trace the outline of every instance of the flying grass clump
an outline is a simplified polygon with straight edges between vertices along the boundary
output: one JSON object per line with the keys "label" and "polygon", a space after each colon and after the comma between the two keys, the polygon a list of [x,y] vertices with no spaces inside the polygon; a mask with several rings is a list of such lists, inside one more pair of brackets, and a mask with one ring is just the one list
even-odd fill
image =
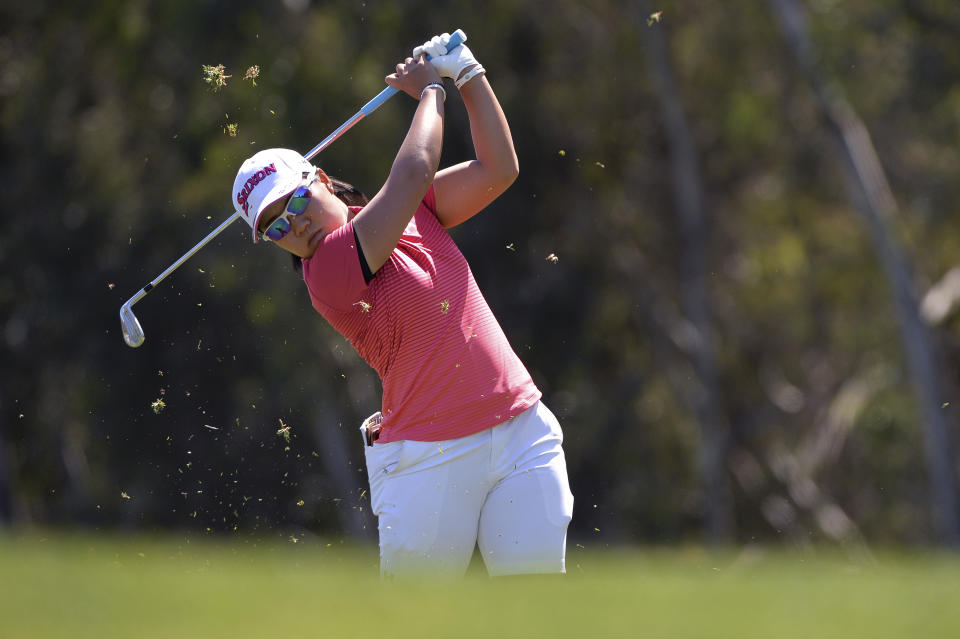
{"label": "flying grass clump", "polygon": [[215,66],[209,65],[202,65],[203,79],[212,89],[215,93],[225,86],[228,78],[233,76],[227,75],[223,63]]}
{"label": "flying grass clump", "polygon": [[281,428],[277,430],[277,435],[282,436],[287,443],[291,442],[290,441],[291,427],[284,423],[282,419],[279,419],[279,421]]}
{"label": "flying grass clump", "polygon": [[[218,92],[227,85],[227,80],[233,76],[228,74],[223,64],[217,65],[201,65],[203,77],[203,81],[215,92]],[[249,80],[255,88],[257,81],[260,75],[260,69],[259,65],[253,65],[248,67],[244,75],[244,80]],[[238,123],[226,123],[223,128],[224,133],[232,137],[237,137],[238,133]]]}
{"label": "flying grass clump", "polygon": [[[211,87],[214,92],[218,91],[227,85],[227,80],[233,76],[227,74],[223,64],[217,65],[202,65],[203,80]],[[248,67],[244,75],[244,80],[249,80],[254,87],[257,86],[257,80],[260,75],[260,69],[259,65],[253,65]]]}

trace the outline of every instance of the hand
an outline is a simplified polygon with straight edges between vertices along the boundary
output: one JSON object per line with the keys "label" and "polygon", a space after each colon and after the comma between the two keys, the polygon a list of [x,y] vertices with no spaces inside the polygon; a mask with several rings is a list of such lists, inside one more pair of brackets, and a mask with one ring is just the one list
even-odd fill
{"label": "hand", "polygon": [[412,97],[419,100],[424,87],[431,82],[443,82],[435,69],[422,55],[415,58],[408,58],[403,62],[396,64],[396,73],[386,76],[385,80],[388,85],[403,91]]}
{"label": "hand", "polygon": [[413,50],[413,58],[424,54],[430,57],[430,62],[441,76],[457,80],[465,70],[480,65],[470,50],[465,44],[448,51],[447,46],[450,39],[450,34],[444,33],[439,36],[435,36]]}

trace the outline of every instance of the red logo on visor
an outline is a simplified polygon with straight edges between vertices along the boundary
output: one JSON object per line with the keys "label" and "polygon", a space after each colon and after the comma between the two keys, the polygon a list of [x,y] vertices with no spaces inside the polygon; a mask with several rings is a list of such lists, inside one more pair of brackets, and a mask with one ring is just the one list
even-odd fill
{"label": "red logo on visor", "polygon": [[243,209],[245,215],[249,216],[249,205],[247,201],[254,188],[268,175],[276,172],[275,164],[273,162],[254,173],[245,183],[241,191],[236,196],[236,201]]}

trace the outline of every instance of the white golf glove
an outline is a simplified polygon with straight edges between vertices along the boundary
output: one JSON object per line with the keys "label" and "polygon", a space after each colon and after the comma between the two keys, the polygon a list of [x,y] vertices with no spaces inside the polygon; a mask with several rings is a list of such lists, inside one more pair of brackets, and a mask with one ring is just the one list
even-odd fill
{"label": "white golf glove", "polygon": [[[413,50],[412,57],[417,58],[424,54],[430,57],[430,62],[441,77],[447,77],[455,80],[458,89],[469,80],[486,70],[478,62],[468,47],[464,44],[459,46],[448,52],[447,48],[450,38],[450,34],[445,33],[435,36]],[[461,73],[470,67],[474,67],[461,77]]]}

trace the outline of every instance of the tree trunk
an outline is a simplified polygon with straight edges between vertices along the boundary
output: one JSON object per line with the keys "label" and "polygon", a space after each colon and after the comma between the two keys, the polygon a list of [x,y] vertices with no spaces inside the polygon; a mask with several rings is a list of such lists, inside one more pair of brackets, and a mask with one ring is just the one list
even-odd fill
{"label": "tree trunk", "polygon": [[0,434],[0,527],[7,525],[12,524],[13,516],[12,488],[10,480],[11,470],[9,467],[4,438]]}
{"label": "tree trunk", "polygon": [[351,458],[349,446],[360,446],[359,424],[347,424],[338,411],[332,414],[328,412],[317,415],[313,422],[314,434],[321,450],[324,467],[337,493],[342,496],[341,506],[338,510],[341,526],[346,533],[356,540],[367,541],[376,538],[376,521],[369,509],[369,496],[361,498],[365,491],[366,484],[365,475],[359,472],[363,468],[352,468],[348,462]]}
{"label": "tree trunk", "polygon": [[[692,392],[692,409],[701,434],[698,465],[702,487],[705,536],[709,543],[716,544],[728,541],[731,535],[729,492],[725,467],[727,439],[718,399],[718,377],[713,323],[708,298],[705,254],[707,231],[707,219],[697,151],[676,85],[662,25],[644,23],[642,27],[646,54],[646,66],[656,88],[668,150],[671,180],[681,242],[680,267],[681,311],[693,330],[687,353],[697,377]],[[650,14],[650,6],[647,0],[639,0],[640,19],[645,21]]]}
{"label": "tree trunk", "polygon": [[814,92],[832,133],[839,143],[852,187],[851,196],[861,213],[890,286],[915,395],[923,422],[925,449],[934,523],[939,540],[950,547],[960,545],[960,523],[958,519],[955,479],[946,421],[944,417],[941,383],[932,347],[932,338],[920,317],[917,294],[908,263],[888,225],[888,220],[897,214],[897,206],[868,131],[851,106],[828,80],[819,65],[813,43],[809,36],[804,12],[799,0],[770,0],[770,6],[783,31],[790,52],[804,73]]}

